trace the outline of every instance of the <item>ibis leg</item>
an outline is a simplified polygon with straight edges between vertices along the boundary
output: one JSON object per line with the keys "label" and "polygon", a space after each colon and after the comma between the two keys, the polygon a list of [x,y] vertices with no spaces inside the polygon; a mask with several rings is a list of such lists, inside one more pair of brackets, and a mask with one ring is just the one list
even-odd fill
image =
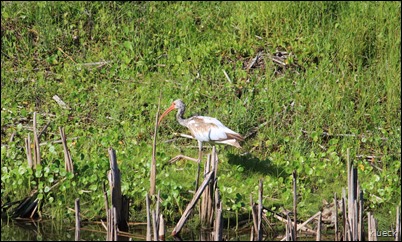
{"label": "ibis leg", "polygon": [[195,192],[197,192],[198,188],[199,181],[200,167],[202,156],[202,142],[200,141],[198,141],[199,150],[199,154],[197,162],[198,162],[197,174],[196,179],[196,183]]}

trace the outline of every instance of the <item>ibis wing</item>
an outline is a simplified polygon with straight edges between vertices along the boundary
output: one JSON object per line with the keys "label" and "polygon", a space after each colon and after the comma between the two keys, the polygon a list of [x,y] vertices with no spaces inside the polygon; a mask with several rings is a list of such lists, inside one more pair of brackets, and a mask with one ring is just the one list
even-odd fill
{"label": "ibis wing", "polygon": [[214,118],[201,116],[198,116],[191,118],[187,124],[187,126],[192,134],[195,138],[201,141],[220,141],[224,140],[231,139],[243,140],[243,138],[237,133],[228,128],[224,125],[218,120]]}

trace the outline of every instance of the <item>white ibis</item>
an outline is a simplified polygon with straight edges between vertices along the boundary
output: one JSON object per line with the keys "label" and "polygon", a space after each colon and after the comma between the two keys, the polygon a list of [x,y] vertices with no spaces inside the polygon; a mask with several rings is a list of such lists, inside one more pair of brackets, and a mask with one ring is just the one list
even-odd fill
{"label": "white ibis", "polygon": [[[238,142],[239,141],[243,141],[244,139],[241,135],[234,131],[228,128],[215,118],[204,116],[194,116],[186,119],[182,118],[185,111],[185,105],[180,99],[176,99],[171,105],[168,109],[166,109],[160,117],[158,122],[158,126],[163,118],[170,112],[175,109],[178,109],[176,116],[177,121],[183,126],[187,127],[190,131],[193,138],[195,138],[198,142],[199,154],[198,159],[196,159],[186,156],[180,154],[169,161],[173,162],[180,159],[185,159],[195,161],[198,163],[198,172],[199,173],[201,157],[202,157],[202,143],[205,142],[221,143],[233,146],[237,148],[242,148]],[[198,182],[198,174],[197,173],[197,178],[196,189]]]}

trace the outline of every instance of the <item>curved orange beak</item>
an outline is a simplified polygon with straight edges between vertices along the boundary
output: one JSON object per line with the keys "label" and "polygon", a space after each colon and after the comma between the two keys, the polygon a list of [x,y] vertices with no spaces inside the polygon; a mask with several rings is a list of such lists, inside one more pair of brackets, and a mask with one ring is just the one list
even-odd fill
{"label": "curved orange beak", "polygon": [[163,118],[164,117],[170,112],[174,109],[175,109],[175,105],[173,102],[172,105],[167,109],[166,109],[160,117],[158,123],[158,127],[160,123]]}

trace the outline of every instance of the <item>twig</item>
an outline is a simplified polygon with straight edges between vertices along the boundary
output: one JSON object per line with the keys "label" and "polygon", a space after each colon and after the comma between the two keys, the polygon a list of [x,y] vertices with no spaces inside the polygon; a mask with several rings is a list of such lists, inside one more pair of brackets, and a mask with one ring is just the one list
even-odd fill
{"label": "twig", "polygon": [[[46,142],[43,142],[38,145],[42,146],[45,145],[49,143],[54,144],[63,143],[63,140],[61,139],[59,140],[50,141]],[[67,141],[71,140],[75,140],[79,138],[79,136],[77,137],[73,137],[64,139]]]}
{"label": "twig", "polygon": [[247,67],[246,69],[248,70],[252,68],[258,60],[260,57],[262,53],[263,52],[259,51],[256,56],[256,58],[255,56]]}
{"label": "twig", "polygon": [[111,63],[113,61],[100,61],[100,62],[84,63],[76,63],[83,66],[88,66],[99,65],[103,66],[103,65]]}
{"label": "twig", "polygon": [[38,135],[38,138],[40,138],[40,137],[45,131],[48,127],[50,125],[51,121],[48,121],[48,122],[45,126],[40,132]]}
{"label": "twig", "polygon": [[230,83],[232,84],[232,82],[230,78],[224,69],[223,72],[226,78],[229,82]]}
{"label": "twig", "polygon": [[52,98],[59,104],[59,106],[65,109],[71,109],[58,95],[54,95]]}
{"label": "twig", "polygon": [[71,58],[73,57],[71,57],[67,54],[59,47],[56,48],[60,51],[70,59],[73,63],[78,64]]}

